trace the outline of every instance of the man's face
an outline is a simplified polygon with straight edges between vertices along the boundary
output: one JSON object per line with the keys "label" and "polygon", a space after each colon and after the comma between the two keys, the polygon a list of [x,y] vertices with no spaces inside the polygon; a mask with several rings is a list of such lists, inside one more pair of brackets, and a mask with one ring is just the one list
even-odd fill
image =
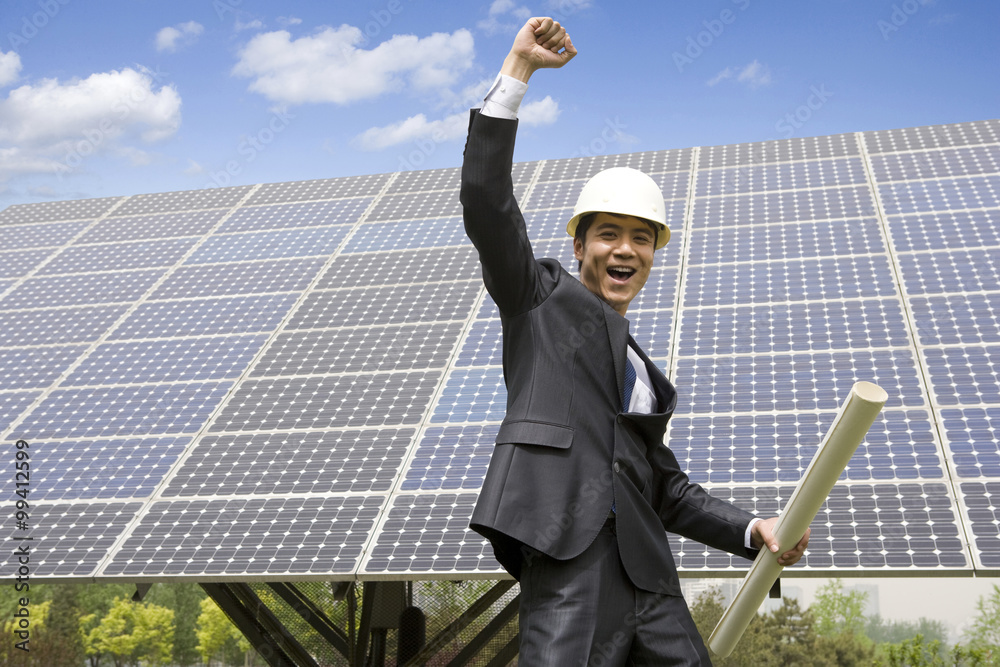
{"label": "man's face", "polygon": [[591,291],[608,303],[620,314],[624,316],[630,303],[646,282],[653,263],[655,237],[650,224],[639,218],[605,213],[596,214],[585,234],[585,243],[574,238],[574,256],[580,263],[580,281]]}

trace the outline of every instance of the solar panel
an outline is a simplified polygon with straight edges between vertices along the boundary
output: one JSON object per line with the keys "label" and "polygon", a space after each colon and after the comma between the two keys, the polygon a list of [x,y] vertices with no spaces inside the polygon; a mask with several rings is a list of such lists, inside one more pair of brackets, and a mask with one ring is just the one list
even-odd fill
{"label": "solar panel", "polygon": [[[0,215],[0,429],[4,440],[26,439],[32,456],[33,576],[52,579],[405,579],[503,576],[487,542],[467,528],[506,405],[499,312],[483,289],[477,253],[465,236],[458,196],[460,169],[447,169],[13,206]],[[628,165],[648,172],[664,190],[673,235],[629,311],[630,332],[680,390],[666,440],[694,480],[746,509],[773,515],[785,504],[855,380],[873,380],[889,392],[889,400],[814,523],[810,549],[796,574],[839,572],[993,575],[1000,573],[1000,375],[1000,121],[517,163],[512,178],[535,251],[577,271],[565,224],[585,179],[603,168]],[[738,576],[747,562],[671,535],[679,568],[686,573]]]}

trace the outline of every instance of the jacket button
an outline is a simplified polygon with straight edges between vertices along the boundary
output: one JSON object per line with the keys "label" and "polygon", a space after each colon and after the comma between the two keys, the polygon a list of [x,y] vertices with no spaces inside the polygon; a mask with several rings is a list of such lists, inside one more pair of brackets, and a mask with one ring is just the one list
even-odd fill
{"label": "jacket button", "polygon": [[624,422],[624,418],[622,415],[618,415],[617,417],[617,421],[620,425],[621,424]]}
{"label": "jacket button", "polygon": [[613,462],[613,469],[615,473],[619,473],[620,471],[620,465],[618,461]]}

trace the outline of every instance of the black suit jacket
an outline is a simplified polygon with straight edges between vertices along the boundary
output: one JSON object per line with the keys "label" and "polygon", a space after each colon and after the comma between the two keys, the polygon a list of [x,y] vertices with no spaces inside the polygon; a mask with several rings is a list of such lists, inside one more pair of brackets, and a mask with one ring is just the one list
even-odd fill
{"label": "black suit jacket", "polygon": [[[628,575],[637,588],[679,596],[680,588],[665,529],[731,553],[753,557],[744,546],[744,534],[752,515],[712,496],[688,479],[663,439],[677,399],[674,387],[637,347],[628,332],[628,321],[551,259],[535,260],[521,213],[514,198],[511,173],[517,121],[488,117],[472,111],[462,174],[461,196],[466,231],[479,252],[485,285],[500,310],[503,332],[503,370],[508,393],[507,409],[470,527],[492,540],[499,562],[518,579],[524,544],[559,560],[578,556],[594,541],[614,502],[620,555]],[[645,364],[660,408],[652,414],[623,413],[624,370],[627,344],[637,349]]]}

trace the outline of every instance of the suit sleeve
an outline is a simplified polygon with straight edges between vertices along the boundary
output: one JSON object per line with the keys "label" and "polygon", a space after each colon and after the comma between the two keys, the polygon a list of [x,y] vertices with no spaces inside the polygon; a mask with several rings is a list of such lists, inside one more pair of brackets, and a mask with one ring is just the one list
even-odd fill
{"label": "suit sleeve", "polygon": [[472,109],[463,165],[460,196],[466,232],[479,253],[485,287],[506,317],[528,311],[542,299],[539,293],[539,267],[534,257],[522,214],[514,197],[511,173],[517,121],[490,117]]}
{"label": "suit sleeve", "polygon": [[665,444],[657,447],[650,460],[654,468],[653,506],[665,527],[669,531],[723,551],[747,558],[755,558],[757,550],[746,548],[744,541],[746,529],[754,515],[710,494],[701,486],[692,482],[681,469],[672,451]]}

